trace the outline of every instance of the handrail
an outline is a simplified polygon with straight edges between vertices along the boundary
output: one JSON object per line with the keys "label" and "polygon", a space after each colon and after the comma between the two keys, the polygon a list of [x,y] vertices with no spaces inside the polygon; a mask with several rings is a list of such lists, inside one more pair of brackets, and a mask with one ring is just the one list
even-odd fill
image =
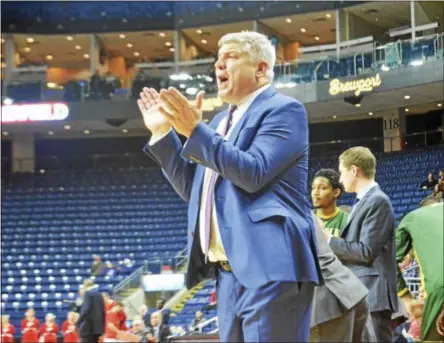
{"label": "handrail", "polygon": [[143,273],[145,266],[141,266],[134,271],[124,279],[119,282],[113,289],[113,294],[117,294],[119,292],[128,288],[129,288],[130,283],[134,281],[137,278],[141,279],[140,278],[143,274]]}
{"label": "handrail", "polygon": [[204,332],[203,331],[203,328],[214,322],[216,322],[217,325],[218,323],[218,317],[216,316],[202,323],[197,325],[197,327],[200,333]]}

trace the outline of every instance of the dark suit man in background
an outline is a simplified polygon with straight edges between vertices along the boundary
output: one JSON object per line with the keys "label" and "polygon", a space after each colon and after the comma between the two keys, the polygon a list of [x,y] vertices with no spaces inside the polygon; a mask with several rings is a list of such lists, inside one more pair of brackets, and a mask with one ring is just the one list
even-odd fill
{"label": "dark suit man in background", "polygon": [[324,285],[316,287],[313,300],[313,306],[311,326],[310,342],[363,342],[375,337],[366,337],[364,341],[364,334],[369,314],[369,307],[367,298],[368,290],[360,280],[346,267],[341,263],[331,249],[325,238],[322,226],[324,225],[318,218],[314,217],[319,261],[324,281]]}
{"label": "dark suit man in background", "polygon": [[148,330],[149,341],[156,342],[167,342],[167,337],[171,335],[170,329],[169,328],[166,324],[162,323],[162,321],[163,315],[161,311],[157,311],[151,314],[150,323]]}
{"label": "dark suit man in background", "polygon": [[[221,341],[238,342],[279,341],[306,341],[309,336],[312,297],[315,285],[322,281],[317,256],[313,222],[307,197],[308,161],[308,124],[306,110],[300,102],[277,92],[272,86],[275,50],[266,36],[256,32],[239,32],[226,35],[219,42],[218,60],[215,64],[219,98],[230,105],[229,110],[222,111],[207,125],[202,119],[203,94],[199,92],[194,105],[174,88],[158,91],[145,89],[138,103],[147,127],[153,134],[144,151],[157,162],[176,191],[189,203],[188,218],[188,256],[187,287],[191,288],[202,280],[213,276],[216,270],[217,281],[219,332]],[[177,133],[186,137],[187,141],[183,146]]]}
{"label": "dark suit man in background", "polygon": [[327,237],[333,251],[344,264],[351,269],[356,276],[364,283],[369,290],[369,298],[370,310],[377,340],[381,342],[392,342],[391,315],[398,310],[396,287],[396,270],[395,225],[393,209],[390,200],[375,181],[376,167],[376,160],[370,149],[363,147],[354,147],[345,151],[339,158],[339,170],[341,174],[341,182],[344,186],[346,192],[357,193],[357,200],[350,214],[348,222],[340,232],[339,237],[334,237],[327,233]]}
{"label": "dark suit man in background", "polygon": [[98,287],[94,284],[92,280],[88,279],[83,282],[83,287],[85,291],[80,311],[80,315],[76,325],[79,329],[79,334],[81,338],[81,342],[88,343],[96,343],[99,341],[99,337],[105,332],[105,304],[102,295],[98,290]]}

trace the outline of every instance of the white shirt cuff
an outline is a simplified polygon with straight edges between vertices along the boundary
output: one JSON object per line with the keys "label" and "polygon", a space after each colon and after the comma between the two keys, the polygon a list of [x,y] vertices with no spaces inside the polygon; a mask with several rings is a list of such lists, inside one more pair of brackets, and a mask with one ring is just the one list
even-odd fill
{"label": "white shirt cuff", "polygon": [[161,136],[157,136],[157,137],[152,136],[149,142],[148,143],[149,146],[152,146],[168,135],[172,130],[171,128],[168,132]]}
{"label": "white shirt cuff", "polygon": [[329,245],[333,236],[330,236],[328,239],[328,243]]}

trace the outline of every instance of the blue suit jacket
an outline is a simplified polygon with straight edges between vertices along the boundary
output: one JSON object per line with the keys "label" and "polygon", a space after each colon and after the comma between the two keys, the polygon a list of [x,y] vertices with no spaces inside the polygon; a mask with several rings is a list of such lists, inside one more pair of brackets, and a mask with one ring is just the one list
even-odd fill
{"label": "blue suit jacket", "polygon": [[227,142],[215,131],[220,121],[229,114],[227,110],[218,114],[209,125],[200,122],[183,148],[177,135],[173,130],[153,146],[146,145],[144,151],[158,163],[171,184],[184,200],[189,202],[188,219],[189,236],[188,243],[189,261],[187,275],[187,288],[191,287],[209,276],[210,265],[205,263],[200,242],[198,219],[205,166],[215,170],[220,176],[216,182],[214,194],[217,218],[222,240],[229,262],[236,277],[243,286],[255,288],[272,281],[322,282],[317,256],[314,227],[307,197],[308,165],[308,123],[305,108],[296,100],[276,92],[271,86],[257,97],[234,128]]}

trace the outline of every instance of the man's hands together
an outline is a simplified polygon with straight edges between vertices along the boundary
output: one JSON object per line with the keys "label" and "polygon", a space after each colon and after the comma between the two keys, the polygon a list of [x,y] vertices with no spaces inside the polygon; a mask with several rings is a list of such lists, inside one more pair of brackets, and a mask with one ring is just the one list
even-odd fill
{"label": "man's hands together", "polygon": [[202,119],[202,107],[204,92],[200,91],[196,96],[196,103],[194,105],[176,89],[172,87],[160,90],[160,94],[154,89],[149,89],[145,87],[141,93],[138,102],[139,108],[143,116],[145,125],[152,133],[154,138],[163,136],[173,127],[175,131],[184,136],[189,138],[196,127]]}

